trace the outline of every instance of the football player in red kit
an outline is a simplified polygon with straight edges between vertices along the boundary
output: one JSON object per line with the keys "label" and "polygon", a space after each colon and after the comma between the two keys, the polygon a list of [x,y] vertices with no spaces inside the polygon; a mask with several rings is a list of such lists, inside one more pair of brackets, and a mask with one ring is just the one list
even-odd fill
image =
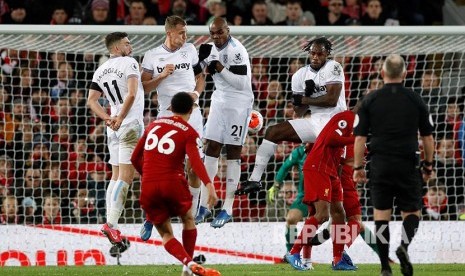
{"label": "football player in red kit", "polygon": [[[201,267],[192,260],[197,236],[197,232],[192,213],[190,211],[192,203],[192,198],[184,171],[184,162],[186,153],[195,172],[206,186],[209,194],[208,205],[215,206],[217,199],[216,192],[208,175],[199,154],[197,145],[201,142],[197,133],[187,122],[194,106],[194,102],[188,93],[181,92],[174,95],[171,101],[171,109],[175,116],[158,118],[148,126],[143,136],[138,142],[131,159],[136,169],[142,176],[140,203],[142,208],[146,213],[147,218],[154,224],[162,239],[165,249],[172,255],[184,264],[183,275],[192,275],[190,274],[211,276],[220,275],[217,270]],[[182,244],[174,237],[171,222],[172,216],[179,216],[183,222]]]}

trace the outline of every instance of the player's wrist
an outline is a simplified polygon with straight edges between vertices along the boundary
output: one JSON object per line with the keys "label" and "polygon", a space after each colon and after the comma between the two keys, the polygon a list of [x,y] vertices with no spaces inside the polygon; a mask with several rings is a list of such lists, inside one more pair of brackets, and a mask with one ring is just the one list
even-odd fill
{"label": "player's wrist", "polygon": [[356,166],[354,164],[353,169],[355,171],[356,171],[364,169],[364,165],[360,165]]}
{"label": "player's wrist", "polygon": [[193,95],[194,93],[197,97],[197,99],[200,98],[200,93],[199,92],[194,90],[192,93]]}

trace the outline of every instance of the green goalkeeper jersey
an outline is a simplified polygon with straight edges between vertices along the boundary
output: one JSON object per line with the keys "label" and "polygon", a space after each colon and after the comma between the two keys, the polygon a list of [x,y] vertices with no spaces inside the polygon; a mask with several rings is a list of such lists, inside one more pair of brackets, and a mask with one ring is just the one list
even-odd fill
{"label": "green goalkeeper jersey", "polygon": [[275,181],[282,184],[289,172],[289,171],[293,166],[298,165],[299,172],[299,176],[298,193],[303,195],[303,171],[302,173],[303,166],[306,156],[305,147],[304,143],[293,150],[280,168],[275,177]]}

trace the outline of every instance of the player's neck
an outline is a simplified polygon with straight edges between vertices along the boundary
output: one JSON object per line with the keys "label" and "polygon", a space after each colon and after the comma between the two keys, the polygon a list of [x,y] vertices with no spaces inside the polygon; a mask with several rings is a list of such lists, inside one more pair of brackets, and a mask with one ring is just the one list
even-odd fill
{"label": "player's neck", "polygon": [[164,43],[165,47],[172,51],[174,51],[180,48],[176,47],[167,39]]}
{"label": "player's neck", "polygon": [[189,120],[190,116],[190,114],[180,114],[174,113],[174,117],[175,116],[182,118],[183,120],[187,122]]}

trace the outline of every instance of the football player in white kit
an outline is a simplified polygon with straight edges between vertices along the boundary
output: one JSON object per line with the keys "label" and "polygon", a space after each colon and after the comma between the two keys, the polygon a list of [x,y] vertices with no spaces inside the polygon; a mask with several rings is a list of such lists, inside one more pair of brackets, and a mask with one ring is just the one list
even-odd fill
{"label": "football player in white kit", "polygon": [[[202,139],[203,135],[203,118],[198,103],[200,93],[205,89],[205,78],[198,60],[197,50],[192,43],[186,43],[187,39],[187,32],[185,20],[178,16],[169,16],[165,21],[166,40],[163,44],[146,52],[142,64],[142,83],[146,93],[156,90],[158,95],[159,109],[158,118],[174,115],[170,110],[170,103],[173,96],[179,92],[188,92],[193,98],[197,105],[194,109],[188,122],[197,132]],[[190,162],[187,160],[187,168],[189,184],[189,188],[193,197],[192,213],[195,216],[197,209],[200,190],[200,181],[190,167]],[[153,226],[151,222],[146,220],[141,230],[140,235],[143,240],[149,240]],[[202,145],[199,143],[199,150],[203,157]]]}
{"label": "football player in white kit", "polygon": [[271,157],[274,153],[277,147],[277,143],[284,141],[305,143],[314,141],[330,118],[336,114],[347,109],[345,95],[344,83],[345,79],[341,65],[337,62],[327,57],[331,54],[332,44],[325,36],[309,41],[303,50],[308,51],[310,64],[299,69],[292,77],[292,86],[294,110],[298,116],[303,118],[285,121],[269,127],[265,132],[265,136],[257,151],[255,163],[253,171],[248,181],[242,183],[240,188],[236,192],[237,195],[244,194],[260,190],[261,186],[260,180]]}
{"label": "football player in white kit", "polygon": [[[124,251],[126,246],[118,229],[118,222],[124,207],[129,187],[132,183],[135,170],[130,160],[133,151],[143,132],[144,93],[140,79],[139,63],[131,57],[132,49],[127,33],[121,32],[109,33],[105,38],[105,44],[110,53],[110,58],[95,71],[90,87],[87,104],[97,116],[106,122],[107,128],[108,146],[110,154],[109,162],[112,166],[112,176],[106,192],[106,199],[107,221],[101,228],[102,233],[106,235],[112,244],[118,246],[120,250]],[[111,114],[108,114],[98,101],[103,93],[111,105]]]}
{"label": "football player in white kit", "polygon": [[[241,152],[247,133],[254,97],[251,82],[251,69],[249,56],[244,46],[235,38],[230,36],[230,31],[225,18],[216,17],[209,26],[210,36],[214,43],[200,45],[199,60],[211,75],[215,84],[215,90],[212,95],[212,100],[205,130],[206,148],[204,161],[208,175],[212,179],[216,176],[218,169],[218,160],[223,145],[226,145],[227,169],[226,197],[221,211],[211,223],[212,227],[219,228],[232,219],[232,209],[236,190],[239,183],[241,170]],[[202,187],[200,205],[196,219],[196,223],[200,223],[212,213],[207,209],[208,191]]]}

